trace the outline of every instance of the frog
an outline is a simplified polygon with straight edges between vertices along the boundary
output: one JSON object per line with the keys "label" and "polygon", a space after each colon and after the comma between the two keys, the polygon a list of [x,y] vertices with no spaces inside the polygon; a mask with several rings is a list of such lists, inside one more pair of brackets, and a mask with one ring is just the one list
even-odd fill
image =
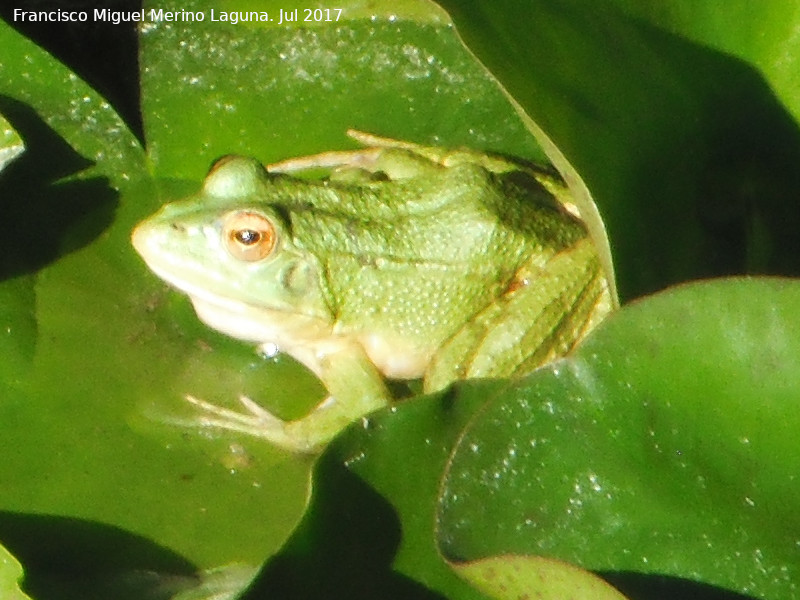
{"label": "frog", "polygon": [[264,165],[258,159],[230,154],[214,162],[196,195],[167,204],[135,227],[131,243],[152,272],[190,300],[198,318],[213,329],[252,344],[261,352],[288,354],[317,376],[328,394],[304,417],[286,421],[245,395],[237,409],[216,405],[188,393],[185,399],[196,407],[198,426],[257,436],[290,453],[317,454],[347,426],[397,402],[390,390],[391,380],[421,380],[424,394],[434,393],[467,378],[518,378],[570,352],[612,309],[612,299],[595,247],[563,181],[554,170],[520,159],[467,148],[428,146],[350,130],[360,148],[325,152]]}

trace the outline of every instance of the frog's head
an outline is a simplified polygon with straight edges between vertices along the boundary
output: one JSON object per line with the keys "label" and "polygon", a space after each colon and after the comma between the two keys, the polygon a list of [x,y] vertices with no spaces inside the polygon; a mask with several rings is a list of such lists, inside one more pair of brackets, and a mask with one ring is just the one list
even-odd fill
{"label": "frog's head", "polygon": [[169,204],[137,226],[132,235],[133,245],[154,273],[190,297],[200,318],[213,327],[241,339],[261,342],[274,336],[274,328],[323,329],[330,326],[330,311],[326,302],[316,257],[294,244],[286,211],[273,201],[279,187],[257,160],[239,157],[225,157],[212,166],[200,193],[187,199]]}

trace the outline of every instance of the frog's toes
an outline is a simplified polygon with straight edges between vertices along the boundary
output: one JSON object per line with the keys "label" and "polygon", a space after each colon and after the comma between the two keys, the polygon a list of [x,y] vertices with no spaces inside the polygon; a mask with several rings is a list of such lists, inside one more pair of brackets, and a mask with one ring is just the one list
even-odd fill
{"label": "frog's toes", "polygon": [[276,435],[284,435],[285,422],[268,411],[246,396],[240,396],[239,400],[248,412],[239,412],[213,404],[190,395],[186,395],[185,399],[190,403],[199,408],[204,413],[195,419],[195,423],[205,427],[212,427],[231,430],[257,436],[270,438]]}
{"label": "frog's toes", "polygon": [[201,415],[194,418],[190,425],[211,428],[223,429],[253,436],[264,439],[285,450],[298,453],[316,453],[331,436],[324,430],[321,436],[315,432],[313,427],[309,428],[302,420],[288,423],[274,415],[246,396],[240,396],[239,400],[247,412],[239,412],[213,404],[187,394],[184,398],[202,411]]}

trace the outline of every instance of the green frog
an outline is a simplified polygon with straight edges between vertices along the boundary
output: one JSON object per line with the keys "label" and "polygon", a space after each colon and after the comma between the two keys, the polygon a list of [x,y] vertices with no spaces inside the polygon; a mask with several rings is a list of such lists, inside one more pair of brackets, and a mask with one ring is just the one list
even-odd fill
{"label": "green frog", "polygon": [[[559,177],[548,170],[524,162],[467,149],[429,147],[349,131],[365,148],[291,159],[265,167],[256,159],[230,155],[215,162],[197,195],[167,205],[135,227],[132,244],[155,274],[189,297],[201,321],[227,335],[291,355],[318,376],[330,395],[305,417],[286,422],[245,396],[241,412],[187,396],[200,410],[199,424],[257,435],[290,452],[317,452],[348,424],[394,402],[385,380],[422,378],[425,393],[439,390],[460,379],[518,377],[568,352],[611,309],[610,294],[595,249]],[[330,172],[322,179],[301,178],[292,174],[322,168]]]}

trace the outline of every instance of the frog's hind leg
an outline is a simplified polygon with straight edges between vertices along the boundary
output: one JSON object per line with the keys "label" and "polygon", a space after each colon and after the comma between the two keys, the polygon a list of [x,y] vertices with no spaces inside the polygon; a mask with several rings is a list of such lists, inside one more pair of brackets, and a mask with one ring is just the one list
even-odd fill
{"label": "frog's hind leg", "polygon": [[425,377],[425,391],[439,390],[457,379],[506,377],[523,375],[569,352],[610,310],[610,297],[591,241],[587,238],[553,256],[544,268],[530,269],[523,268],[507,293],[478,314],[442,346],[431,363]]}
{"label": "frog's hind leg", "polygon": [[355,140],[364,146],[368,147],[385,148],[399,148],[413,152],[417,152],[425,147],[414,143],[380,136],[354,129],[348,129],[346,133],[350,138]]}
{"label": "frog's hind leg", "polygon": [[392,171],[399,166],[401,174],[427,167],[427,163],[442,165],[451,151],[441,148],[424,146],[409,142],[382,137],[368,133],[350,129],[346,134],[366,147],[356,150],[330,151],[308,156],[291,158],[267,165],[267,170],[271,173],[296,173],[313,169],[334,169],[342,167],[357,168],[373,173],[382,169],[391,175],[395,175]]}
{"label": "frog's hind leg", "polygon": [[374,175],[380,173],[391,179],[401,179],[437,171],[441,166],[437,149],[431,148],[430,154],[425,147],[399,142],[395,145],[387,145],[364,148],[359,150],[326,152],[315,155],[291,158],[267,165],[268,173],[296,173],[313,169],[330,169],[332,180],[340,173],[362,171]]}
{"label": "frog's hind leg", "polygon": [[267,171],[271,173],[295,173],[319,168],[324,169],[348,166],[369,170],[375,163],[382,150],[381,148],[365,148],[351,151],[331,151],[313,155],[291,158],[267,165]]}
{"label": "frog's hind leg", "polygon": [[364,169],[368,171],[374,171],[382,155],[388,150],[401,150],[424,157],[434,162],[440,162],[443,150],[394,139],[383,137],[349,128],[346,135],[366,147],[355,150],[330,151],[308,156],[291,158],[267,165],[267,170],[272,173],[293,173],[320,168],[334,168],[346,166]]}
{"label": "frog's hind leg", "polygon": [[[393,139],[349,128],[346,135],[371,149],[380,151],[384,153],[399,150],[409,155],[415,156],[441,166],[448,166],[450,156],[464,154],[464,150],[453,150],[448,148],[433,146],[425,146],[411,142]],[[467,151],[472,156],[483,156],[476,152]],[[473,160],[469,162],[477,162]]]}

